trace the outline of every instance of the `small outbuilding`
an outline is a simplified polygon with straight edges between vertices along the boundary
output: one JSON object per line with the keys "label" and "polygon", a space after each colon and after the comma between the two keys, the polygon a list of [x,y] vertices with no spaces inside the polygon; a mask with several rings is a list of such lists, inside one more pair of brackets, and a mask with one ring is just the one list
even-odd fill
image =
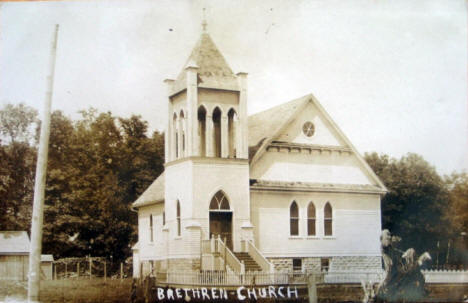
{"label": "small outbuilding", "polygon": [[[30,242],[29,237],[26,231],[0,231],[0,280],[13,280],[26,281],[28,276]],[[41,279],[53,279],[53,262],[54,260],[53,255],[41,255]]]}
{"label": "small outbuilding", "polygon": [[0,231],[0,280],[18,280],[23,281],[27,280],[29,260],[29,248],[30,244],[28,235],[26,231]]}

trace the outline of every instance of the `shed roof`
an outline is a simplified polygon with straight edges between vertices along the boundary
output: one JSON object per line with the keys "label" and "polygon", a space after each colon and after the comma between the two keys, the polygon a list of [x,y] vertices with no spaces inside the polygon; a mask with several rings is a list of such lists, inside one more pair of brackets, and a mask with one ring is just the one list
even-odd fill
{"label": "shed roof", "polygon": [[54,260],[53,255],[49,254],[42,254],[41,257],[41,262],[53,262]]}
{"label": "shed roof", "polygon": [[0,231],[0,255],[23,254],[29,254],[30,243],[28,235],[26,231]]}

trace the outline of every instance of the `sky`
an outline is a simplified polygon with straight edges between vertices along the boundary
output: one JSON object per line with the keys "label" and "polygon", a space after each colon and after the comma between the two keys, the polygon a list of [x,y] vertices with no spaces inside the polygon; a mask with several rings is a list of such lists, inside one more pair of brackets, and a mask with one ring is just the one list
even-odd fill
{"label": "sky", "polygon": [[92,107],[124,117],[136,114],[148,121],[151,130],[164,130],[167,119],[167,90],[162,80],[177,77],[201,33],[204,7],[209,33],[235,73],[248,72],[248,113],[252,114],[311,93],[316,97],[361,154],[374,151],[399,158],[409,152],[420,154],[441,174],[468,171],[467,38],[467,3],[462,0],[361,0],[291,1],[270,0],[204,1],[102,0],[98,1],[76,1],[14,2],[0,3],[0,105],[22,102],[38,109],[41,113],[47,89],[52,38],[55,24],[60,24],[53,96],[53,110],[61,110],[74,119],[80,118],[78,111]]}

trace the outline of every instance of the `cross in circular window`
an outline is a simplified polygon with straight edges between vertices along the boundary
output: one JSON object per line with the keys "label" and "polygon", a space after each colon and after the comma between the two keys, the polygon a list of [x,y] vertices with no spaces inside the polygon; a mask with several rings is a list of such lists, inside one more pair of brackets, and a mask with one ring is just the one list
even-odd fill
{"label": "cross in circular window", "polygon": [[302,129],[304,134],[308,137],[314,136],[313,135],[315,131],[315,127],[313,123],[309,121],[307,122],[305,122]]}

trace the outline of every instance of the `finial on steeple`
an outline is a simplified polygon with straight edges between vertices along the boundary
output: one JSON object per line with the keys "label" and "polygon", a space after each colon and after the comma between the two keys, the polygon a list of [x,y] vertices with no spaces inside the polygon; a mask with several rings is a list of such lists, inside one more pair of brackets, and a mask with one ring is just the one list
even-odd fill
{"label": "finial on steeple", "polygon": [[206,18],[206,10],[207,9],[203,8],[203,17],[202,28],[203,32],[206,32],[207,25]]}

